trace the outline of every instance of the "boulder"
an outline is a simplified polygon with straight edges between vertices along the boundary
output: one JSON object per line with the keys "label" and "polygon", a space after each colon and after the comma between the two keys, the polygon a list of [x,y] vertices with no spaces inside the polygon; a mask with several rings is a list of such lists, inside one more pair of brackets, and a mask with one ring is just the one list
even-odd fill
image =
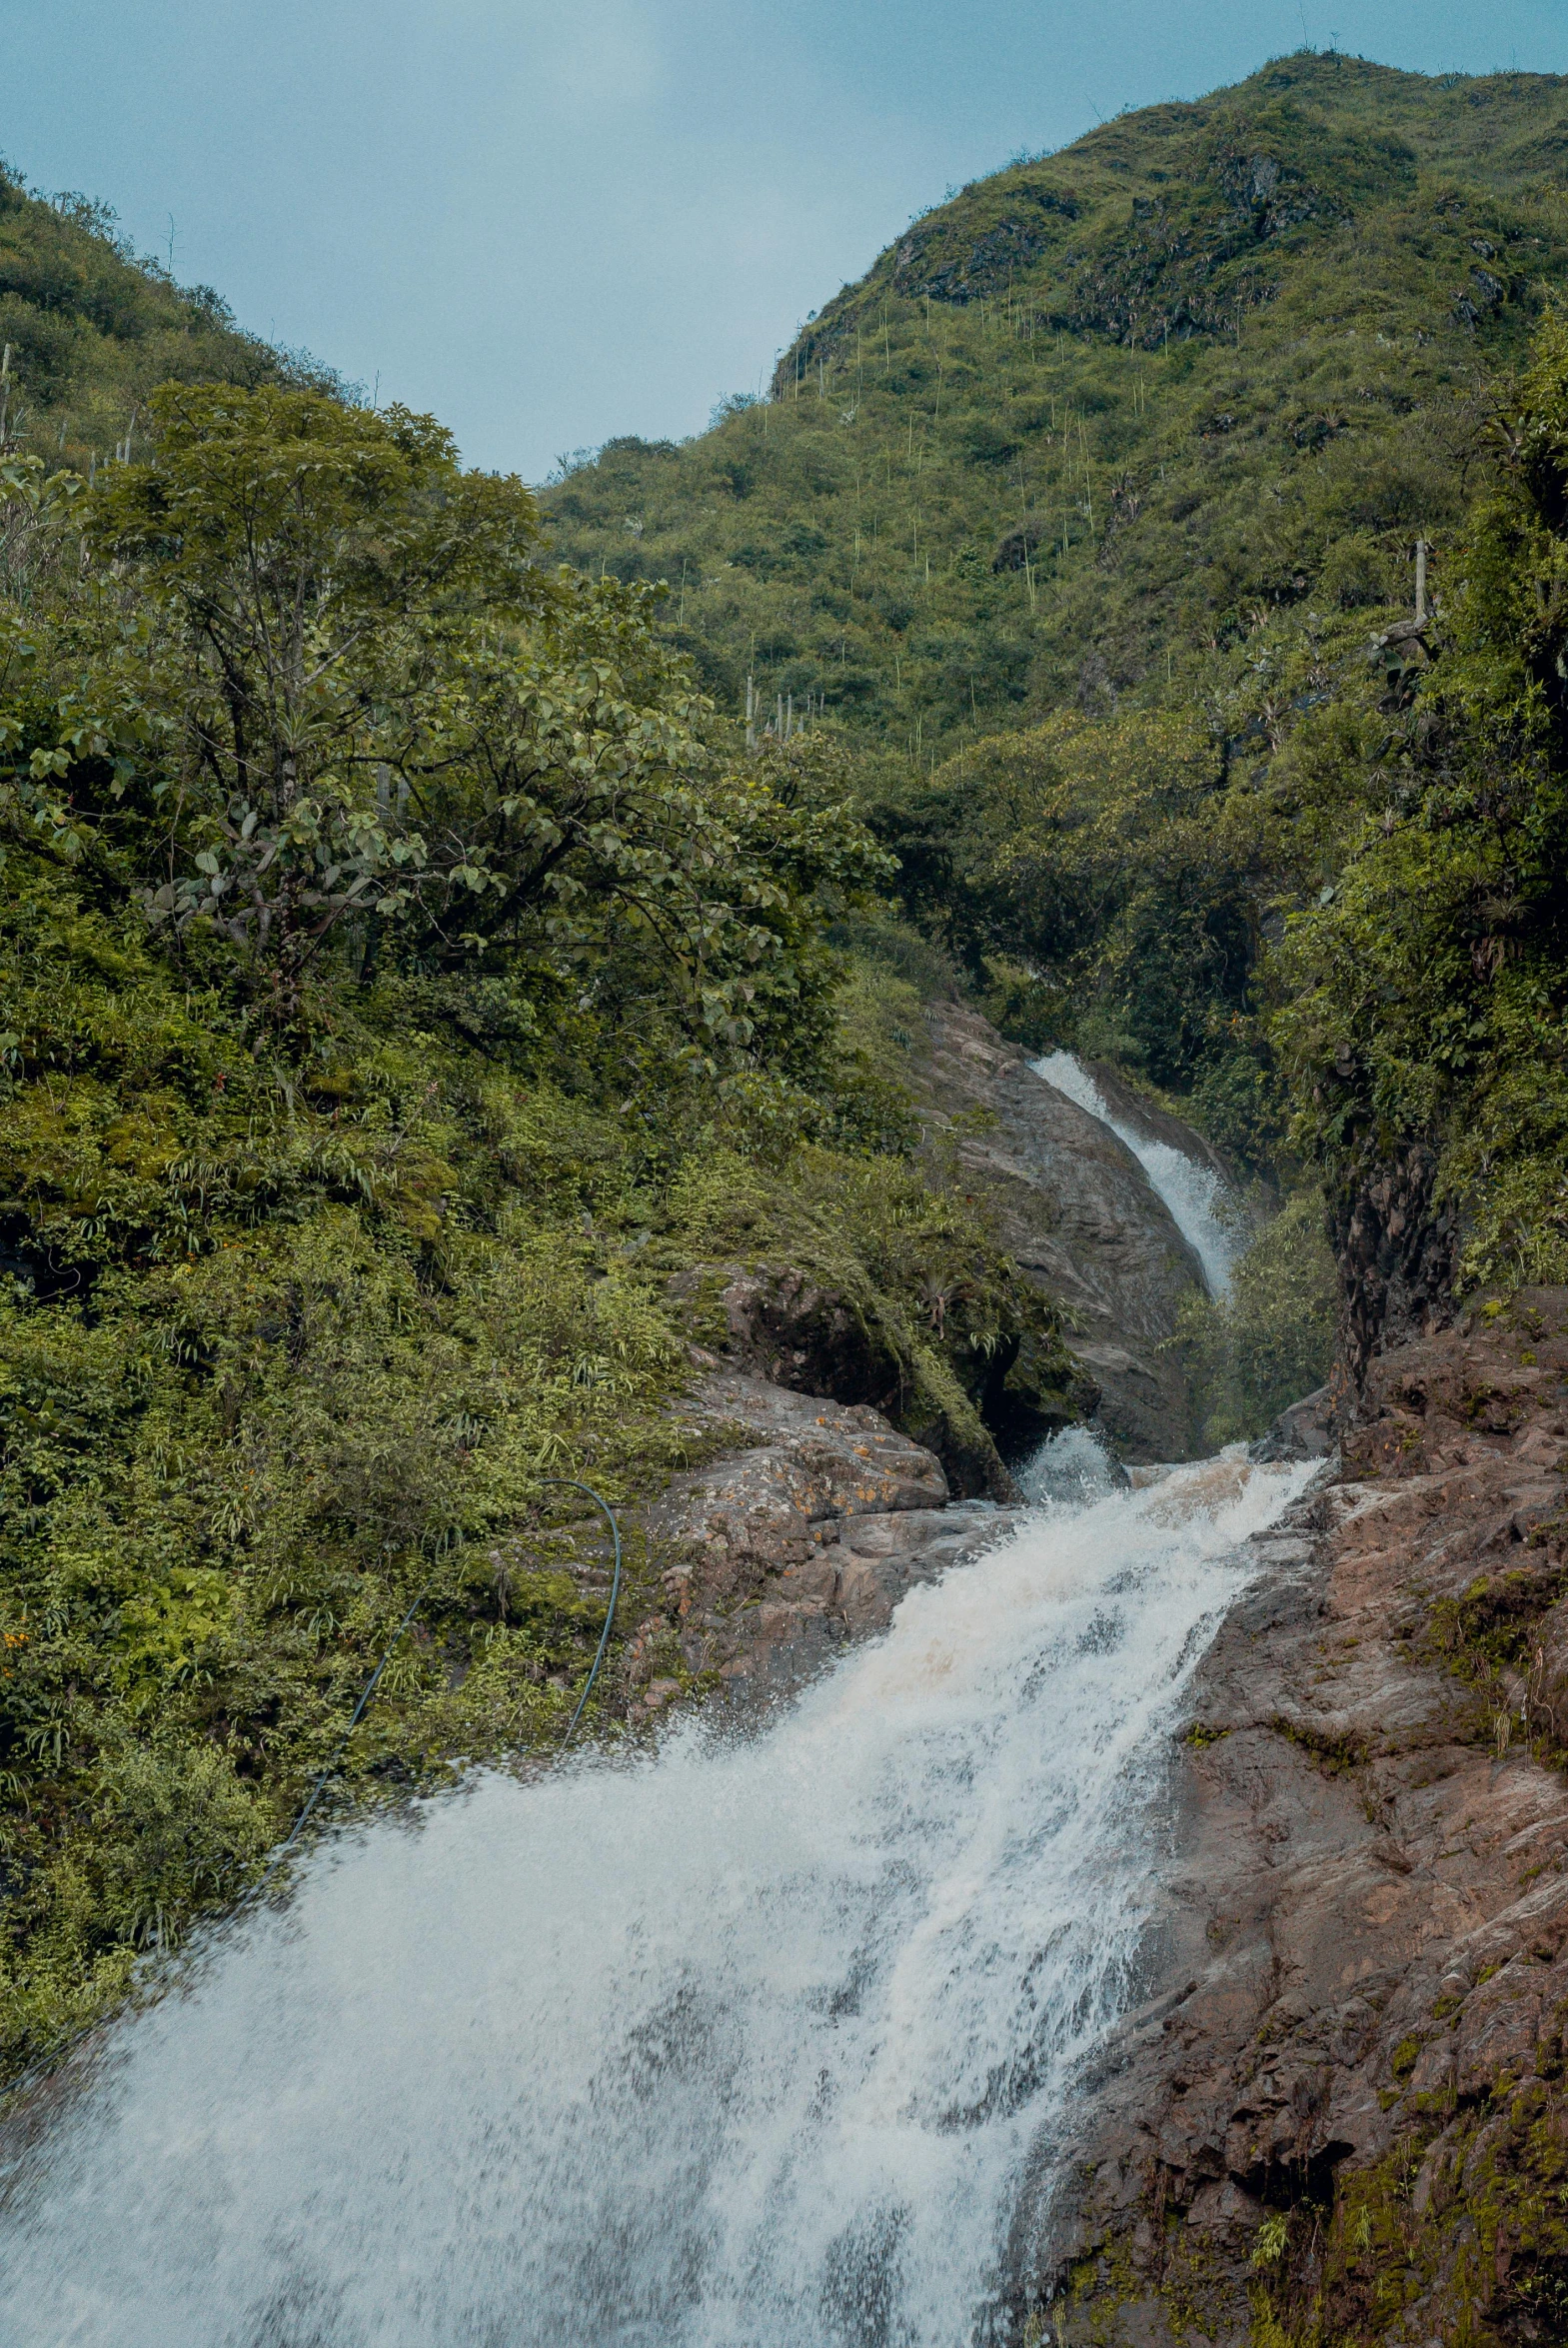
{"label": "boulder", "polygon": [[1262,1463],[1299,1461],[1326,1457],[1333,1448],[1342,1400],[1335,1385],[1328,1383],[1291,1404],[1276,1417],[1264,1434],[1251,1444],[1248,1455]]}
{"label": "boulder", "polygon": [[981,1501],[952,1503],[941,1460],[870,1407],[811,1397],[713,1362],[683,1407],[685,1428],[695,1442],[719,1437],[726,1449],[709,1464],[679,1472],[644,1521],[650,1552],[659,1569],[667,1603],[638,1627],[629,1645],[627,1669],[637,1711],[662,1668],[774,1689],[795,1684],[849,1637],[884,1627],[903,1592],[999,1538],[1021,1512]]}
{"label": "boulder", "polygon": [[[1001,1500],[1017,1498],[1016,1488],[985,1420],[954,1387],[945,1395],[931,1391],[886,1325],[852,1295],[814,1280],[796,1268],[730,1267],[720,1298],[728,1331],[727,1359],[744,1372],[794,1392],[852,1406],[866,1405],[899,1422],[908,1436],[937,1455],[956,1494]],[[1002,1367],[1015,1363],[1019,1348],[1014,1343]],[[1067,1409],[1053,1423],[1065,1423]]]}

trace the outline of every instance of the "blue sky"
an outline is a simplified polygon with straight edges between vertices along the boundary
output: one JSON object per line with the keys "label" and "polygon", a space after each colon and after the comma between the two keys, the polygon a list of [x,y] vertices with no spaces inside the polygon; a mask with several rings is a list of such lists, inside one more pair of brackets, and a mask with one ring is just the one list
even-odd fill
{"label": "blue sky", "polygon": [[1306,41],[1425,71],[1568,70],[1568,0],[0,0],[6,82],[0,104],[0,151],[36,187],[80,190],[113,205],[142,250],[173,251],[176,275],[223,290],[244,323],[451,423],[470,461],[542,478],[558,454],[626,431],[678,437],[702,428],[716,399],[758,385],[801,318],[862,269],[920,208],[1019,151],[1058,147],[1124,106],[1201,94]]}

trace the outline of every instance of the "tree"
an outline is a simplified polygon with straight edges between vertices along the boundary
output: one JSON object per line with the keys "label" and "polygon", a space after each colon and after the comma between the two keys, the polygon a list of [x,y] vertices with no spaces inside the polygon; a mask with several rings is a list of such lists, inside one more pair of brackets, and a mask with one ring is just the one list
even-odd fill
{"label": "tree", "polygon": [[656,1047],[710,1073],[767,1063],[799,1072],[831,1055],[833,966],[818,933],[844,899],[879,884],[891,867],[831,793],[729,768],[706,745],[712,711],[653,622],[659,592],[545,567],[532,497],[519,482],[463,472],[449,436],[430,419],[352,409],[314,391],[169,388],[150,401],[148,461],[114,466],[85,497],[50,492],[19,475],[6,505],[36,577],[33,610],[9,612],[14,692],[5,713],[12,837],[109,862],[180,956],[226,951],[237,983],[274,1039],[296,1052],[309,1044],[308,984],[326,973],[369,985],[392,966],[430,982],[501,982],[512,1032],[535,1030],[541,1008],[573,1002],[580,1021],[635,1020]]}
{"label": "tree", "polygon": [[[1409,1292],[1434,1292],[1455,1271],[1461,1282],[1557,1280],[1568,1275],[1568,325],[1552,315],[1538,334],[1531,366],[1504,393],[1490,436],[1500,461],[1449,567],[1456,584],[1428,666],[1402,708],[1379,696],[1380,719],[1328,886],[1292,913],[1268,974],[1277,1006],[1271,1024],[1295,1097],[1297,1137],[1324,1168],[1341,1254],[1363,1249]],[[1380,1331],[1369,1321],[1357,1339],[1363,1356]]]}
{"label": "tree", "polygon": [[[316,391],[166,387],[149,402],[150,461],[111,469],[89,503],[88,541],[103,574],[134,589],[145,637],[151,699],[162,708],[169,751],[170,872],[148,896],[151,912],[181,930],[199,918],[243,948],[265,981],[278,1026],[297,1025],[304,970],[323,942],[351,912],[397,914],[434,861],[423,835],[398,823],[389,776],[443,730],[451,697],[450,662],[465,650],[478,614],[491,626],[538,611],[550,595],[534,560],[539,528],[531,497],[519,482],[462,473],[450,435],[428,418],[350,408]],[[466,860],[450,851],[433,864],[449,894]]]}

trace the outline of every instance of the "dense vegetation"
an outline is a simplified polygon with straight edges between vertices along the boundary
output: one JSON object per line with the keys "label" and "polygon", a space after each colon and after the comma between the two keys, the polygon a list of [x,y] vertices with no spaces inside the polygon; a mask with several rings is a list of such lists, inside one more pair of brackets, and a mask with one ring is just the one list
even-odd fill
{"label": "dense vegetation", "polygon": [[682,447],[620,439],[567,467],[544,501],[560,549],[585,570],[672,583],[669,622],[730,714],[741,715],[749,670],[770,716],[777,694],[822,706],[866,741],[936,761],[981,734],[1073,705],[1091,714],[1154,698],[1203,651],[1243,644],[1265,611],[1409,609],[1413,539],[1452,530],[1465,505],[1461,467],[1491,374],[1521,355],[1547,289],[1564,282],[1568,235],[1556,186],[1568,125],[1568,86],[1536,76],[1433,81],[1334,56],[1296,56],[1198,105],[1151,108],[1103,127],[1055,156],[1017,163],[921,218],[801,334],[764,403],[731,400],[709,433]]}
{"label": "dense vegetation", "polygon": [[[1564,1246],[1559,652],[1564,352],[1553,308],[1568,273],[1568,83],[1531,75],[1427,78],[1305,53],[1195,105],[1153,108],[1105,126],[1054,157],[1020,161],[925,216],[801,333],[764,406],[738,404],[684,449],[620,441],[568,467],[545,501],[559,541],[585,567],[672,582],[671,625],[734,713],[752,675],[767,719],[782,693],[853,746],[861,811],[898,858],[901,908],[1018,1035],[1099,1052],[1162,1092],[1245,1162],[1325,1179],[1337,1242],[1383,1264],[1426,1232],[1426,1259],[1399,1266],[1404,1284],[1562,1276]],[[1414,625],[1416,541],[1428,548],[1428,622]],[[1351,1331],[1353,1350],[1375,1340],[1381,1287]]]}
{"label": "dense vegetation", "polygon": [[[851,1305],[892,1373],[903,1419],[963,1470],[996,1458],[975,1410],[999,1345],[1028,1332],[1048,1365],[1051,1315],[1013,1281],[977,1207],[911,1155],[916,1129],[882,1066],[918,999],[872,972],[850,990],[823,933],[883,885],[889,862],[846,809],[824,745],[735,763],[681,660],[654,633],[649,594],[543,564],[534,501],[520,483],[465,473],[434,423],[277,383],[163,387],[143,403],[146,450],[79,476],[14,441],[0,462],[0,1747],[3,2059],[36,2054],[124,1989],[139,1952],[171,1945],[200,1906],[235,1895],[336,1748],[372,1666],[419,1603],[343,1766],[352,1787],[407,1787],[465,1757],[560,1739],[604,1617],[603,1555],[583,1502],[545,1479],[582,1474],[618,1503],[654,1490],[690,1445],[671,1409],[736,1260],[797,1264]],[[631,1619],[651,1573],[634,1542]]]}

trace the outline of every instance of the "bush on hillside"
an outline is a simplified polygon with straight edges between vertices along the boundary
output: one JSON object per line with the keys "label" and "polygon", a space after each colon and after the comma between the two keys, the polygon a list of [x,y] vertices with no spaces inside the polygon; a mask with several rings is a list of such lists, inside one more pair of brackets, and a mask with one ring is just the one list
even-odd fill
{"label": "bush on hillside", "polygon": [[[615,1504],[652,1492],[693,1450],[675,1406],[723,1264],[793,1264],[850,1297],[892,1365],[895,1408],[965,1456],[994,1455],[973,1404],[998,1343],[1054,1344],[1052,1316],[1012,1279],[980,1209],[910,1160],[914,1129],[882,1041],[909,991],[882,965],[848,1001],[828,925],[870,919],[887,861],[848,811],[829,762],[788,749],[733,767],[709,743],[711,713],[653,626],[650,596],[541,565],[532,501],[521,485],[464,475],[439,427],[279,387],[161,394],[144,456],[85,483],[13,455],[0,469],[0,2066],[44,2052],[126,1990],[135,1963],[245,1886],[336,1749],[373,1667],[417,1607],[341,1763],[335,1794],[395,1796],[482,1754],[500,1757],[560,1739],[604,1621],[601,1536],[546,1478],[585,1475]],[[649,1559],[631,1540],[627,1622],[660,1602]]]}
{"label": "bush on hillside", "polygon": [[1238,1260],[1228,1298],[1190,1295],[1182,1305],[1176,1344],[1191,1380],[1199,1447],[1206,1450],[1259,1435],[1281,1410],[1326,1381],[1334,1359],[1336,1286],[1334,1261],[1327,1240],[1322,1198],[1315,1190],[1298,1191],[1263,1228]]}

